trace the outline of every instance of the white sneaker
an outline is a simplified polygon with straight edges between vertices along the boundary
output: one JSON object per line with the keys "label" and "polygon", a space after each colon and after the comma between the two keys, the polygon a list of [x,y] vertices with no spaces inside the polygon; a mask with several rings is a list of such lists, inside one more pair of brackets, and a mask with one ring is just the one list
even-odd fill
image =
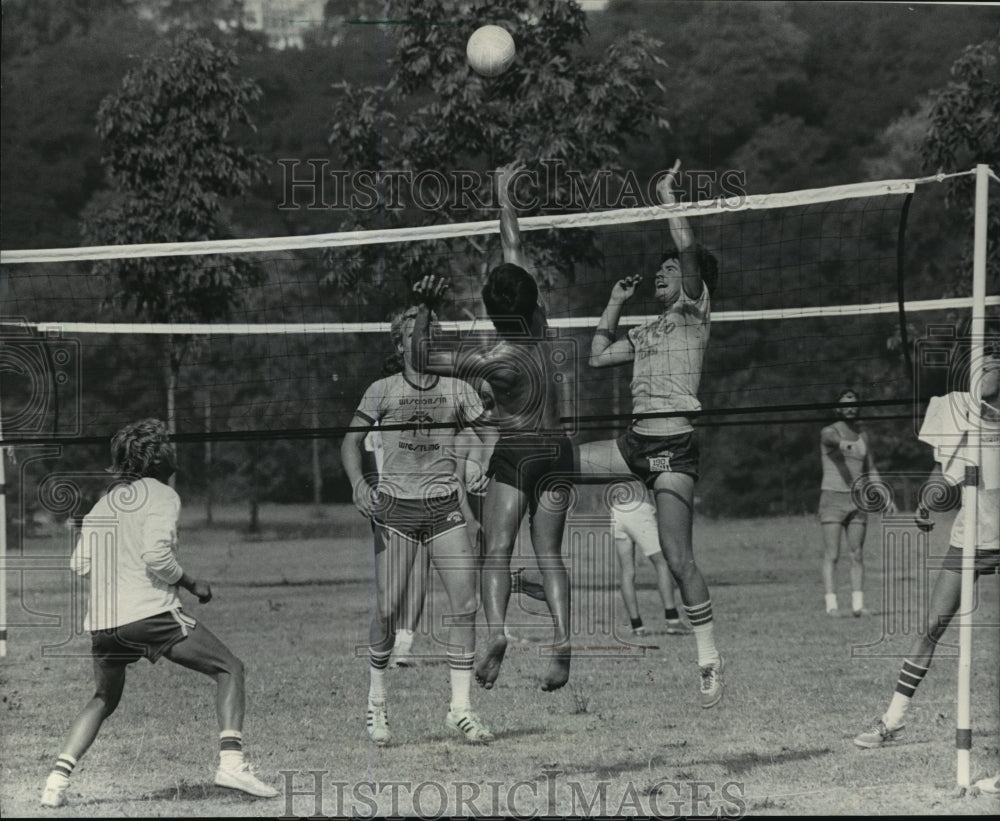
{"label": "white sneaker", "polygon": [[494,735],[486,726],[477,715],[470,710],[466,710],[461,712],[449,711],[446,718],[446,727],[461,733],[471,742],[485,744],[494,741]]}
{"label": "white sneaker", "polygon": [[239,790],[258,797],[271,798],[279,796],[279,791],[258,779],[247,762],[243,762],[239,767],[233,768],[219,767],[216,771],[214,783],[219,786]]}
{"label": "white sneaker", "polygon": [[991,795],[1000,795],[1000,774],[976,781],[973,786],[979,789],[982,794]]}
{"label": "white sneaker", "polygon": [[722,675],[725,665],[725,660],[721,655],[718,664],[712,664],[700,667],[700,688],[701,706],[706,709],[714,706],[722,700],[723,694],[723,684]]}
{"label": "white sneaker", "polygon": [[388,724],[387,713],[385,702],[373,702],[369,701],[366,722],[369,736],[372,742],[378,746],[385,746],[389,741],[391,736]]}
{"label": "white sneaker", "polygon": [[51,776],[47,781],[40,800],[41,806],[49,808],[57,808],[66,805],[67,801],[65,792],[67,784],[53,784]]}

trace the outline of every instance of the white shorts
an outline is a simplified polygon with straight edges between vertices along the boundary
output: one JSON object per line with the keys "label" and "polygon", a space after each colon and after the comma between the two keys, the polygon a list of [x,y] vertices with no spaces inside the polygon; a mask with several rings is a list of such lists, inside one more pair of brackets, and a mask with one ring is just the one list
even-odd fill
{"label": "white shorts", "polygon": [[647,558],[657,554],[661,553],[655,507],[649,501],[645,500],[638,504],[634,502],[621,507],[612,505],[611,510],[614,538],[619,539],[630,538]]}

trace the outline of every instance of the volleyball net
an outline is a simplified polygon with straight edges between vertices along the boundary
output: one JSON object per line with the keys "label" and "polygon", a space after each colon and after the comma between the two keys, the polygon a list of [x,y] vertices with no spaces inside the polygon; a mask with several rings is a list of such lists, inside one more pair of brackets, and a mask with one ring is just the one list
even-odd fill
{"label": "volleyball net", "polygon": [[[311,468],[297,455],[303,439],[331,440],[343,436],[360,396],[394,354],[388,319],[408,304],[411,281],[428,272],[452,279],[451,299],[439,311],[442,328],[488,338],[492,330],[478,295],[486,272],[500,257],[497,220],[289,237],[1,252],[4,291],[1,443],[29,448],[57,447],[68,466],[104,459],[109,436],[127,421],[151,415],[170,419],[178,444],[217,443],[216,468],[241,467],[248,451],[224,443],[252,443],[255,456],[270,466],[266,492],[291,502],[324,471],[338,473],[337,454],[326,451]],[[669,213],[686,215],[700,242],[719,259],[720,278],[712,299],[711,337],[698,392],[703,408],[695,423],[706,429],[705,452],[725,453],[728,461],[706,503],[717,513],[752,513],[804,509],[789,489],[812,485],[814,425],[827,422],[840,388],[855,388],[871,425],[884,421],[890,437],[908,429],[922,385],[914,382],[914,337],[932,336],[972,310],[972,294],[941,299],[941,288],[907,281],[904,237],[909,204],[918,187],[942,182],[934,179],[884,181],[675,205]],[[550,325],[559,339],[559,370],[569,388],[565,422],[585,439],[620,430],[631,419],[630,368],[590,369],[586,362],[592,333],[614,283],[627,274],[646,277],[619,324],[622,332],[657,316],[651,281],[664,249],[672,244],[664,206],[521,218],[526,252],[537,264]],[[730,495],[741,471],[774,451],[778,435],[781,487]],[[203,448],[180,448],[196,491],[209,479]]]}

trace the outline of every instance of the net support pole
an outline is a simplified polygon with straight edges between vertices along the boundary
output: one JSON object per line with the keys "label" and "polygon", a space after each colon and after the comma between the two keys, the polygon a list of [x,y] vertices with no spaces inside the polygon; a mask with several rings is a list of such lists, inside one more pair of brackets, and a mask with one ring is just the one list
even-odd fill
{"label": "net support pole", "polygon": [[971,783],[971,725],[970,710],[971,688],[972,621],[974,602],[974,565],[976,544],[978,539],[978,511],[981,451],[981,381],[979,377],[982,367],[985,314],[987,225],[989,168],[987,164],[978,164],[976,170],[973,263],[973,297],[971,331],[970,382],[971,406],[974,424],[968,434],[969,453],[975,464],[968,466],[962,493],[964,528],[959,616],[959,659],[956,726],[957,780],[959,788],[968,788]]}
{"label": "net support pole", "polygon": [[[0,445],[0,659],[7,656],[7,533],[5,463],[5,448]],[[0,421],[0,442],[3,438],[2,431],[2,421]]]}

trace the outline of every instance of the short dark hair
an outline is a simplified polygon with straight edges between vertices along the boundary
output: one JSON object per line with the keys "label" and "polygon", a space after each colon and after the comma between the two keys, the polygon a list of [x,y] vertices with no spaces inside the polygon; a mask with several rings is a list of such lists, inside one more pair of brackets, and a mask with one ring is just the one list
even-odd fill
{"label": "short dark hair", "polygon": [[[856,402],[860,401],[860,394],[852,388],[846,387],[838,392],[835,401],[839,404],[829,412],[836,421],[842,419],[841,412],[843,405],[841,404],[846,397],[853,396]],[[854,405],[857,411],[857,417],[861,417],[861,410],[860,406]]]}
{"label": "short dark hair", "polygon": [[148,418],[127,425],[118,431],[111,440],[111,450],[112,464],[110,470],[116,477],[127,480],[150,477],[166,480],[176,469],[176,452],[165,423],[157,418]]}
{"label": "short dark hair", "polygon": [[[697,242],[694,249],[696,262],[701,277],[708,289],[710,295],[713,295],[719,281],[719,266],[718,259],[703,245]],[[674,245],[666,249],[660,259],[659,266],[671,259],[679,259],[680,253]]]}
{"label": "short dark hair", "polygon": [[501,335],[524,335],[530,327],[532,316],[537,309],[539,292],[534,278],[524,269],[516,264],[505,263],[491,269],[482,290],[482,298],[488,314],[497,330]]}

